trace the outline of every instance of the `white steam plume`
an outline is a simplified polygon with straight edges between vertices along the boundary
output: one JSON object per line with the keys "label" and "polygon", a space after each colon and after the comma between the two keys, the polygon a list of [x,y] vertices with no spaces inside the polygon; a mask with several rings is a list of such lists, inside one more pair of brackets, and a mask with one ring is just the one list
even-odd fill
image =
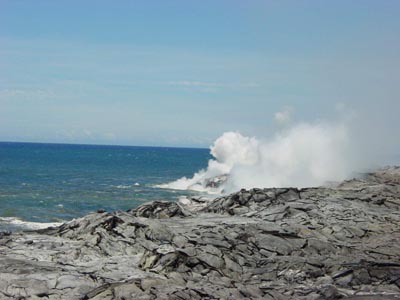
{"label": "white steam plume", "polygon": [[[200,191],[233,192],[243,188],[286,187],[290,186],[301,187],[322,185],[328,181],[336,181],[345,179],[356,167],[351,153],[350,140],[346,126],[342,124],[336,125],[323,123],[315,124],[302,123],[276,135],[270,140],[260,140],[253,137],[246,137],[237,132],[226,132],[216,140],[211,148],[211,154],[215,157],[208,162],[207,170],[201,170],[191,178],[181,178],[174,182],[161,186],[165,188],[180,189],[188,189]],[[207,188],[207,181],[212,177],[228,174],[228,180],[218,189]]]}

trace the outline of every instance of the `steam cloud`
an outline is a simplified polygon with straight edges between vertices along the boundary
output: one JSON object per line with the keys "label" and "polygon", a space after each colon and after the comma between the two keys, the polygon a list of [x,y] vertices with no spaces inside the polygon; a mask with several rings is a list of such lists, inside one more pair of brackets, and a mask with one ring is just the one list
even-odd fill
{"label": "steam cloud", "polygon": [[[322,123],[316,124],[302,123],[277,134],[270,140],[261,140],[254,137],[247,137],[237,132],[227,132],[218,138],[211,147],[211,153],[215,159],[209,160],[207,169],[198,171],[191,179],[185,177],[160,187],[175,189],[205,191],[218,193],[223,192],[233,192],[243,188],[286,187],[290,186],[301,187],[322,185],[328,181],[337,181],[345,179],[356,169],[349,132],[345,124],[334,124]],[[209,179],[228,173],[228,179],[218,188],[206,187]]]}

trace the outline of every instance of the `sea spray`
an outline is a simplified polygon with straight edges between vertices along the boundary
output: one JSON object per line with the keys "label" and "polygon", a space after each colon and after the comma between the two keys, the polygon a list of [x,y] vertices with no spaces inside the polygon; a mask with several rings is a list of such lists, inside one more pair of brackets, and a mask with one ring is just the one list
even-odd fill
{"label": "sea spray", "polygon": [[63,224],[62,222],[46,222],[48,223],[34,222],[24,221],[18,218],[12,217],[0,217],[0,226],[1,230],[19,231],[22,230],[36,230],[51,227],[59,226]]}

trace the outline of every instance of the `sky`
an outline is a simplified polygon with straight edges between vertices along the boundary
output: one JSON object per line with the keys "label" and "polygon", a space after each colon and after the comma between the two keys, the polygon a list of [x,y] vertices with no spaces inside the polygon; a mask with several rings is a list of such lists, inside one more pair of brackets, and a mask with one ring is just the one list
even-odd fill
{"label": "sky", "polygon": [[214,0],[188,1],[169,0],[117,1],[90,0],[86,1],[0,0],[0,140],[6,141],[207,147],[225,131],[238,131],[245,135],[264,137],[270,135],[284,122],[315,122],[319,120],[334,120],[352,115],[357,132],[364,137],[365,142],[373,140],[375,145],[386,144],[387,151],[400,153],[399,127],[400,101],[400,2],[395,0],[275,1]]}

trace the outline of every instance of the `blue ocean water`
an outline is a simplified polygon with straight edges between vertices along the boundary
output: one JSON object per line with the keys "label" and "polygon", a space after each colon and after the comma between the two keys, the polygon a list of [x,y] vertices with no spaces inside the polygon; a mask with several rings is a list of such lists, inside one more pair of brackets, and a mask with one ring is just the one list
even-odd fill
{"label": "blue ocean water", "polygon": [[206,167],[208,161],[211,157],[208,149],[145,147],[82,145],[51,144],[21,143],[0,142],[0,230],[6,226],[4,220],[16,218],[23,221],[38,222],[60,222],[72,219],[100,209],[111,211],[116,210],[125,210],[139,205],[144,202],[154,200],[164,200],[175,201],[179,196],[192,194],[195,192],[183,191],[177,191],[158,188],[154,185],[170,182],[184,176],[191,176],[198,170]]}

